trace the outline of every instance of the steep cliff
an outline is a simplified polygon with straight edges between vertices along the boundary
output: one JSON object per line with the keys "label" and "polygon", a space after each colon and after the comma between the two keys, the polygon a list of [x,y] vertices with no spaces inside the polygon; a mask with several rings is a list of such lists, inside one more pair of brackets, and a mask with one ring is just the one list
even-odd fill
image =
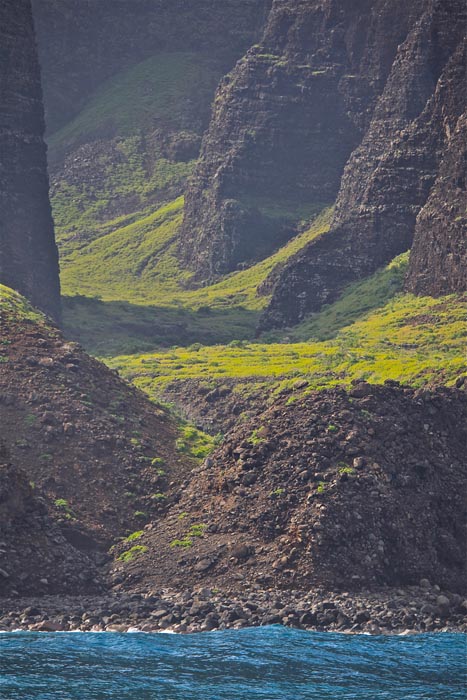
{"label": "steep cliff", "polygon": [[411,247],[417,215],[423,206],[437,177],[444,151],[449,148],[449,139],[465,106],[465,44],[463,40],[466,12],[464,3],[453,0],[448,2],[430,2],[399,49],[383,92],[376,106],[371,123],[360,146],[353,153],[344,171],[330,233],[310,245],[292,260],[281,273],[269,308],[263,320],[263,327],[293,323],[335,299],[346,284],[369,274],[398,254]]}
{"label": "steep cliff", "polygon": [[418,215],[416,224],[414,241],[411,252],[407,282],[407,290],[419,294],[427,294],[435,296],[450,293],[461,292],[467,290],[467,194],[466,184],[467,162],[467,112],[460,117],[455,131],[448,136],[448,146],[440,167],[439,173],[426,204]]}
{"label": "steep cliff", "polygon": [[239,264],[268,254],[281,242],[294,234],[296,223],[336,197],[345,162],[359,142],[371,116],[375,101],[384,86],[399,45],[405,38],[425,3],[421,0],[411,4],[392,0],[362,1],[356,3],[290,0],[274,2],[261,44],[252,48],[220,86],[216,98],[211,124],[203,144],[200,162],[186,194],[185,224],[179,252],[187,264],[203,280],[231,271]]}
{"label": "steep cliff", "polygon": [[58,256],[55,244],[52,218],[48,196],[48,182],[45,145],[43,140],[44,124],[41,87],[30,0],[1,0],[0,5],[0,154],[0,282],[18,290],[36,305],[57,319],[60,314],[60,298],[58,268]]}

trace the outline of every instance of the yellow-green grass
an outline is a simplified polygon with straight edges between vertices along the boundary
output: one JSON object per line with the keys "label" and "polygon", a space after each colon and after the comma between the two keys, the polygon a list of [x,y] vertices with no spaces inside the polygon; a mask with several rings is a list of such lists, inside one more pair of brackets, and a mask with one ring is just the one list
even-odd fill
{"label": "yellow-green grass", "polygon": [[[409,251],[398,256],[385,267],[377,271],[371,276],[348,286],[337,301],[322,308],[320,312],[311,315],[302,323],[285,331],[285,336],[292,341],[313,340],[326,340],[331,338],[342,328],[359,319],[372,310],[382,307],[391,299],[403,289],[404,282],[408,267],[409,257]],[[278,334],[269,334],[272,339]]]}
{"label": "yellow-green grass", "polygon": [[253,338],[260,313],[268,303],[269,297],[256,294],[258,287],[278,264],[282,263],[314,238],[328,231],[331,210],[324,211],[310,227],[266,259],[245,270],[235,272],[208,287],[189,289],[190,274],[179,265],[177,248],[183,213],[183,198],[179,198],[136,222],[124,225],[62,258],[62,290],[64,294],[64,322],[67,333],[81,342],[91,353],[103,356],[142,351],[162,345],[227,342],[236,339]]}
{"label": "yellow-green grass", "polygon": [[190,273],[181,267],[176,254],[183,214],[183,196],[151,214],[128,225],[121,227],[69,254],[62,262],[62,288],[65,295],[96,296],[105,301],[127,301],[138,304],[176,305],[196,310],[205,305],[211,308],[223,308],[241,304],[245,308],[259,310],[265,307],[268,297],[257,295],[257,289],[276,265],[285,261],[309,242],[329,229],[330,209],[321,214],[306,231],[295,237],[271,256],[247,269],[232,273],[218,282],[207,287],[189,290]]}
{"label": "yellow-green grass", "polygon": [[28,320],[47,325],[46,318],[41,312],[37,310],[22,296],[17,292],[8,287],[0,284],[0,340],[1,334],[2,318],[9,317],[19,320]]}
{"label": "yellow-green grass", "polygon": [[107,362],[153,397],[160,396],[166,384],[176,379],[218,379],[235,378],[259,381],[268,378],[281,384],[293,382],[298,377],[306,378],[309,388],[316,389],[348,384],[354,379],[364,379],[376,383],[391,379],[418,386],[431,383],[452,383],[458,375],[466,370],[465,348],[467,333],[465,310],[465,299],[455,295],[438,298],[399,295],[377,311],[368,314],[360,320],[339,331],[332,340],[294,343],[235,343],[229,346],[175,348],[168,351],[136,356],[126,356],[113,359]]}
{"label": "yellow-green grass", "polygon": [[[223,70],[218,61],[199,54],[184,52],[158,53],[114,76],[98,88],[78,115],[69,123],[49,137],[49,162],[59,165],[66,154],[72,153],[72,158],[62,173],[61,179],[53,178],[51,197],[58,244],[63,257],[118,226],[127,218],[127,223],[150,213],[156,205],[174,198],[180,193],[187,176],[192,172],[195,160],[172,161],[155,133],[161,130],[169,137],[201,134],[203,119],[207,118],[209,105]],[[85,144],[93,144],[92,149],[76,150]]]}
{"label": "yellow-green grass", "polygon": [[[51,199],[55,224],[56,236],[62,261],[66,264],[70,256],[84,248],[92,241],[100,238],[111,232],[148,217],[162,202],[172,199],[174,192],[178,194],[187,177],[192,171],[194,162],[172,162],[162,157],[154,159],[149,170],[142,136],[131,136],[114,143],[116,153],[96,153],[93,157],[94,174],[88,180],[75,182],[61,181],[53,188]],[[115,206],[127,213],[117,216],[113,213]]]}
{"label": "yellow-green grass", "polygon": [[62,262],[62,289],[65,294],[79,294],[87,296],[97,296],[106,301],[124,300],[144,304],[159,301],[161,294],[166,297],[180,288],[180,284],[190,276],[181,270],[174,254],[175,238],[182,220],[184,199],[180,198],[147,216],[105,235],[68,255]]}

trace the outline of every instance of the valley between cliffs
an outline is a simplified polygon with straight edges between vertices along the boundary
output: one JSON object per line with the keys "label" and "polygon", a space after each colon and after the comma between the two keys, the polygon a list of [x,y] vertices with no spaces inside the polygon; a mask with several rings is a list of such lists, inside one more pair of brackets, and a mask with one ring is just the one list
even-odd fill
{"label": "valley between cliffs", "polygon": [[0,223],[0,631],[208,631],[276,624],[304,629],[379,634],[467,630],[466,549],[467,542],[466,471],[467,420],[466,299],[465,5],[459,0],[361,0],[183,1],[150,0],[99,2],[0,1],[3,52],[0,61],[1,216]]}

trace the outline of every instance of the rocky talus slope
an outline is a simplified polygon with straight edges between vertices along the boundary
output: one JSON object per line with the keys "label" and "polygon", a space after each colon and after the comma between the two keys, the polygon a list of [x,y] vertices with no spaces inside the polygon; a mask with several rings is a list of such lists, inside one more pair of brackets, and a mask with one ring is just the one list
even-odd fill
{"label": "rocky talus slope", "polygon": [[80,594],[98,592],[102,587],[96,567],[85,553],[79,551],[68,542],[60,528],[49,515],[45,502],[36,492],[35,486],[24,472],[10,463],[6,449],[0,445],[0,597],[7,595],[37,595],[41,593],[63,594],[68,593]]}
{"label": "rocky talus slope", "polygon": [[139,542],[144,551],[127,563],[115,562],[114,583],[126,589],[210,585],[230,593],[256,587],[293,589],[360,590],[374,587],[416,584],[425,577],[448,589],[462,591],[465,586],[466,509],[464,495],[467,397],[463,389],[417,391],[388,382],[385,386],[358,383],[347,393],[340,389],[312,393],[291,401],[286,393],[260,416],[233,429],[216,452],[196,472],[179,500],[163,520],[149,527]]}
{"label": "rocky talus slope", "polygon": [[1,156],[0,179],[0,282],[22,292],[37,306],[56,318],[60,316],[60,297],[58,267],[58,255],[54,240],[53,225],[48,195],[48,182],[45,144],[43,140],[44,122],[39,66],[36,47],[30,0],[1,0],[0,5],[0,41],[2,49],[2,59],[0,65],[0,150]]}
{"label": "rocky talus slope", "polygon": [[49,511],[60,523],[71,542],[85,548],[96,549],[141,528],[170,504],[172,495],[195,463],[177,450],[178,428],[172,417],[106,367],[83,352],[77,344],[67,342],[58,330],[42,322],[18,317],[18,313],[2,310],[2,341],[0,383],[0,435],[11,453],[13,463],[20,466],[46,498]]}

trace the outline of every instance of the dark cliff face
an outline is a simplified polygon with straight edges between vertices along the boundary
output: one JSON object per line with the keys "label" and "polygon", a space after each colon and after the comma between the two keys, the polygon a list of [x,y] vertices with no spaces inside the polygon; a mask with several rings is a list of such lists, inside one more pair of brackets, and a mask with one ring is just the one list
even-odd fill
{"label": "dark cliff face", "polygon": [[324,204],[335,200],[344,166],[351,152],[360,141],[370,119],[376,99],[384,86],[398,47],[420,13],[421,1],[410,3],[362,0],[356,3],[290,0],[274,3],[261,44],[251,49],[219,87],[210,128],[204,140],[200,163],[188,189],[181,254],[188,266],[204,279],[230,271],[242,262],[265,255],[294,234],[294,224]]}
{"label": "dark cliff face", "polygon": [[159,0],[54,0],[32,0],[38,37],[40,55],[44,78],[44,89],[48,132],[53,133],[76,115],[92,93],[101,83],[117,73],[156,53],[167,51],[203,51],[208,55],[223,56],[226,70],[253,42],[263,22],[271,0]]}
{"label": "dark cliff face", "polygon": [[407,290],[419,294],[425,294],[434,296],[467,290],[467,195],[466,183],[467,163],[467,112],[460,117],[455,132],[448,134],[448,146],[440,167],[439,173],[426,204],[417,218],[414,241],[411,252],[407,285]]}
{"label": "dark cliff face", "polygon": [[454,0],[447,2],[427,2],[424,10],[399,48],[383,92],[377,103],[370,125],[360,145],[354,152],[345,168],[330,233],[317,240],[288,263],[281,274],[269,308],[263,320],[263,327],[289,324],[301,320],[308,312],[317,311],[323,304],[334,301],[346,284],[370,274],[398,254],[409,249],[413,240],[417,215],[425,203],[437,176],[441,161],[464,105],[465,54],[462,42],[465,23],[465,5]]}
{"label": "dark cliff face", "polygon": [[30,0],[0,1],[0,189],[0,282],[21,292],[37,306],[56,318],[60,316],[60,300],[57,251],[55,246],[53,226],[48,195],[48,182],[45,145],[43,140],[44,124],[41,87]]}

